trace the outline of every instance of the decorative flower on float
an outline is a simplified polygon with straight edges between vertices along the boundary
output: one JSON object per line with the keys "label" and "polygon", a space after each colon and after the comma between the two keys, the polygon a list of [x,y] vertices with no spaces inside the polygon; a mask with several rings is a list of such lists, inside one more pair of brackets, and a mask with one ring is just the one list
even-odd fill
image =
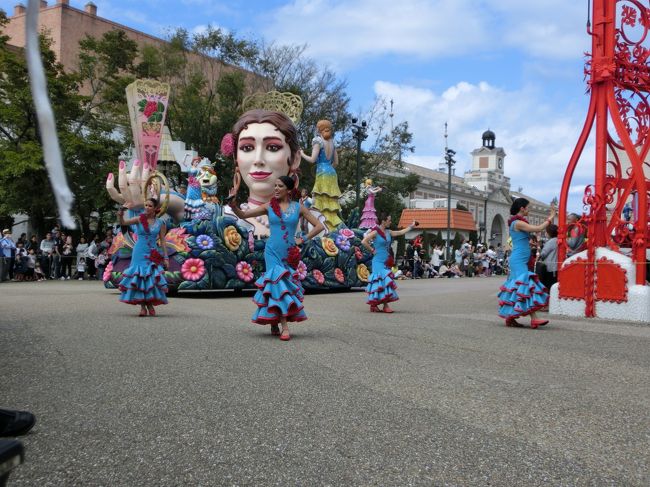
{"label": "decorative flower on float", "polygon": [[306,278],[308,270],[306,264],[301,260],[298,264],[296,268],[296,274],[300,281],[302,281]]}
{"label": "decorative flower on float", "polygon": [[231,225],[224,229],[224,242],[227,248],[232,251],[236,251],[240,247],[242,240],[242,238],[236,227]]}
{"label": "decorative flower on float", "polygon": [[349,251],[351,246],[347,237],[341,234],[339,234],[336,238],[336,246],[340,249],[344,251]]}
{"label": "decorative flower on float", "polygon": [[312,274],[316,282],[320,285],[324,284],[325,278],[323,274],[320,270],[316,269],[312,270]]}
{"label": "decorative flower on float", "polygon": [[103,282],[107,282],[110,280],[112,271],[113,271],[113,263],[111,260],[105,268],[102,277]]}
{"label": "decorative flower on float", "polygon": [[249,263],[244,261],[240,261],[236,266],[236,270],[238,278],[242,281],[247,283],[253,280],[254,276],[253,269]]}
{"label": "decorative flower on float", "polygon": [[214,242],[213,239],[209,236],[205,234],[203,234],[196,237],[196,242],[199,248],[203,250],[213,249]]}
{"label": "decorative flower on float", "polygon": [[368,282],[369,275],[369,271],[366,265],[364,264],[359,264],[356,269],[356,272],[358,277],[360,281],[364,282]]}
{"label": "decorative flower on float", "polygon": [[354,250],[355,257],[357,261],[361,261],[363,258],[363,254],[361,250],[357,245],[356,247],[355,245]]}
{"label": "decorative flower on float", "polygon": [[353,231],[347,228],[346,228],[339,230],[339,235],[341,235],[350,240],[354,239],[355,235]]}
{"label": "decorative flower on float", "polygon": [[339,251],[339,250],[335,243],[331,238],[327,237],[323,237],[321,240],[321,244],[323,249],[328,256],[334,256],[338,255]]}
{"label": "decorative flower on float", "polygon": [[334,272],[335,279],[340,283],[343,284],[345,281],[345,276],[343,272],[340,268],[336,268]]}
{"label": "decorative flower on float", "polygon": [[194,281],[198,281],[204,276],[205,272],[205,265],[202,259],[195,258],[191,258],[186,260],[183,264],[181,268],[181,274],[184,279]]}

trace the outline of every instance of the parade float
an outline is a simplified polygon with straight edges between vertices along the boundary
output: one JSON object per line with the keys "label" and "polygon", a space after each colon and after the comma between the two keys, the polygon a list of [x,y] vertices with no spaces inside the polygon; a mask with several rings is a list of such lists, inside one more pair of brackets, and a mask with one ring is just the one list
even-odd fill
{"label": "parade float", "polygon": [[[249,221],[237,219],[228,205],[219,201],[217,194],[219,168],[206,159],[194,159],[189,170],[187,195],[173,191],[163,173],[157,171],[158,154],[169,100],[169,85],[152,80],[138,80],[127,88],[127,98],[137,157],[129,171],[126,162],[120,162],[117,180],[109,173],[106,183],[106,189],[114,201],[128,208],[128,217],[141,213],[146,197],[156,197],[161,203],[160,217],[164,219],[168,229],[165,239],[170,261],[165,277],[171,291],[233,289],[254,288],[254,283],[264,272],[264,252],[268,231],[268,223],[265,217],[258,217]],[[307,290],[328,290],[365,286],[370,270],[371,255],[360,244],[366,230],[351,229],[338,219],[336,226],[329,224],[327,232],[302,245],[300,260],[296,268],[296,276]],[[133,230],[124,228],[115,236],[109,252],[110,261],[103,275],[105,287],[116,288],[121,279],[122,273],[129,265],[135,237]],[[302,110],[302,100],[294,95],[272,92],[268,94],[257,94],[246,99],[242,111],[258,108],[285,113],[295,123]],[[249,169],[240,168],[236,165],[234,187],[238,188],[243,180],[252,196],[241,207],[268,202],[272,193],[259,187],[257,175]],[[310,209],[320,221],[333,220],[334,199],[340,195],[333,194],[323,214],[315,207]],[[226,135],[221,145],[221,153],[230,156],[235,152],[233,136]],[[290,167],[284,174],[295,175],[297,167]]]}
{"label": "parade float", "polygon": [[[648,282],[648,266],[650,242],[649,212],[650,170],[648,155],[650,148],[650,75],[649,52],[650,5],[648,1],[626,0],[595,0],[588,32],[592,37],[592,51],[584,68],[591,99],[585,123],[567,168],[560,195],[558,241],[559,259],[558,282],[551,290],[550,312],[558,314],[644,322],[650,323],[650,286]],[[567,222],[567,205],[572,179],[581,155],[592,133],[594,133],[595,153],[593,160],[595,171],[594,182],[586,187],[583,199],[584,211],[578,222]],[[568,239],[577,237],[585,242],[580,248],[569,248]]]}

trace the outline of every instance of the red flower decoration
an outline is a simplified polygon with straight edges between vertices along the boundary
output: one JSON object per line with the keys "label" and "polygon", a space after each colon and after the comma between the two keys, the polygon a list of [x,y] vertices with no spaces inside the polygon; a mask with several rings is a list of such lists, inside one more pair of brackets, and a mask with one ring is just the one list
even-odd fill
{"label": "red flower decoration", "polygon": [[387,259],[385,261],[385,266],[390,269],[391,268],[394,266],[394,259],[392,255],[389,255]]}
{"label": "red flower decoration", "polygon": [[144,116],[148,118],[157,111],[158,103],[155,101],[148,101],[145,106],[143,110],[143,112]]}
{"label": "red flower decoration", "polygon": [[282,212],[280,206],[279,201],[277,198],[273,197],[270,202],[270,205],[276,215],[280,218],[282,218]]}
{"label": "red flower decoration", "polygon": [[156,249],[152,249],[148,257],[148,258],[153,264],[158,265],[162,265],[164,261],[163,257]]}
{"label": "red flower decoration", "polygon": [[139,220],[143,227],[146,232],[149,232],[149,227],[148,220],[145,214],[143,213],[139,215]]}
{"label": "red flower decoration", "polygon": [[289,247],[288,251],[287,260],[288,265],[294,269],[296,269],[300,261],[301,254],[300,249],[297,245],[292,245],[294,246]]}

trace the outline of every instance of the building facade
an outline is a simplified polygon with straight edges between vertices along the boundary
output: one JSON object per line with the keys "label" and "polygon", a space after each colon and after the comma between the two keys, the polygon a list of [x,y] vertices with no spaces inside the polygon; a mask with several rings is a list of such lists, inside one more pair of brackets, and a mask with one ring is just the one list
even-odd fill
{"label": "building facade", "polygon": [[[490,245],[506,244],[508,237],[507,223],[510,216],[509,209],[514,198],[524,197],[530,201],[528,221],[532,224],[541,224],[548,216],[550,205],[537,200],[522,193],[510,190],[510,178],[504,174],[506,154],[504,149],[495,145],[496,137],[493,131],[487,130],[482,137],[482,146],[472,151],[472,168],[461,177],[451,174],[451,199],[457,201],[457,208],[466,209],[471,213],[480,242],[484,242]],[[446,172],[406,163],[403,171],[420,175],[420,184],[405,203],[409,209],[418,207],[422,208],[422,200],[446,200],[448,196],[448,176]],[[432,233],[441,230],[445,236],[446,222],[441,227],[426,229]]]}

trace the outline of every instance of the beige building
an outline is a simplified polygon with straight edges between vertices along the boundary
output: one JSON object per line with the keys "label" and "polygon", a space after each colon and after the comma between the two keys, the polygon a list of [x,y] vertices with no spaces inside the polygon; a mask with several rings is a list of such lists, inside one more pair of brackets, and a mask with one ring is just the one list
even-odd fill
{"label": "beige building", "polygon": [[[475,230],[479,236],[479,241],[492,245],[505,244],[508,238],[507,223],[510,216],[509,211],[513,198],[524,197],[530,201],[528,221],[532,224],[540,224],[548,217],[550,206],[527,195],[510,190],[510,180],[504,173],[506,153],[503,148],[495,146],[495,134],[488,130],[482,135],[483,143],[481,147],[471,152],[472,158],[472,168],[462,177],[451,174],[451,198],[470,212],[475,223]],[[448,176],[446,172],[406,163],[405,170],[420,176],[420,183],[415,192],[410,194],[409,201],[404,201],[408,208],[423,207],[423,201],[431,200],[431,208],[445,208],[448,195]],[[445,237],[446,221],[440,228],[431,229],[432,233],[442,230]]]}

